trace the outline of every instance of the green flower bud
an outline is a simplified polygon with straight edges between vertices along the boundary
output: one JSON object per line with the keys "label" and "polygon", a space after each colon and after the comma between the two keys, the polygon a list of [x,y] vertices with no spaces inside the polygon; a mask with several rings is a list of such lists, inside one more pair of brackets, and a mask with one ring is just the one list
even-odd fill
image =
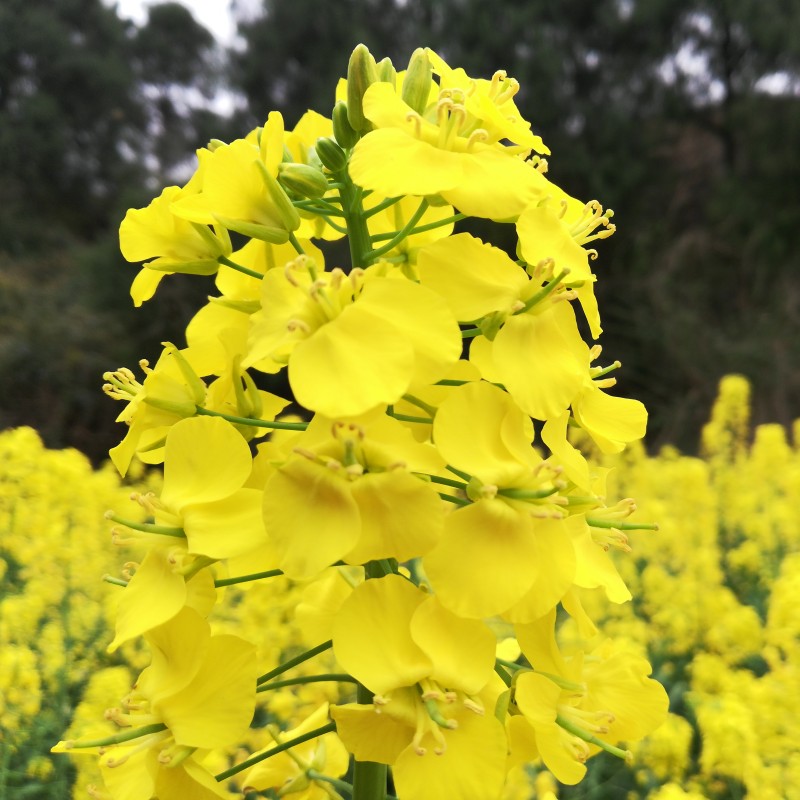
{"label": "green flower bud", "polygon": [[432,81],[432,68],[426,52],[423,48],[417,48],[411,56],[402,89],[402,99],[419,114],[424,114],[428,103]]}
{"label": "green flower bud", "polygon": [[363,96],[369,86],[378,81],[377,67],[374,58],[364,44],[358,44],[354,50],[350,58],[347,75],[347,111],[350,124],[354,130],[361,133],[368,132],[372,127],[363,115]]}
{"label": "green flower bud", "polygon": [[334,136],[339,145],[344,149],[350,149],[355,145],[359,138],[359,134],[352,128],[348,119],[347,105],[342,101],[338,101],[334,107],[332,115],[332,119]]}
{"label": "green flower bud", "polygon": [[323,196],[328,188],[327,180],[321,171],[305,164],[295,163],[288,164],[283,163],[279,166],[278,181],[281,186],[301,197],[312,198],[318,198]]}
{"label": "green flower bud", "polygon": [[334,173],[340,172],[345,169],[347,162],[347,157],[345,153],[332,138],[324,137],[317,140],[315,147],[317,155],[324,166]]}
{"label": "green flower bud", "polygon": [[396,82],[396,71],[389,57],[385,57],[376,65],[377,67],[378,81],[385,82],[392,84],[394,86]]}

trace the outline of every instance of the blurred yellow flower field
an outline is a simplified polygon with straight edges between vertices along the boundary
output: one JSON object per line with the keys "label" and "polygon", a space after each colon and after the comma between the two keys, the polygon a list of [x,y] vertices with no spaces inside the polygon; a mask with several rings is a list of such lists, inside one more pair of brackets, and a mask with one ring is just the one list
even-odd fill
{"label": "blurred yellow flower field", "polygon": [[[616,562],[635,600],[619,605],[606,603],[601,588],[581,591],[586,610],[618,644],[649,657],[656,678],[668,688],[671,712],[667,722],[636,748],[632,767],[605,756],[591,760],[587,777],[580,786],[557,788],[545,773],[510,772],[505,798],[598,798],[610,796],[654,800],[732,799],[789,800],[800,797],[800,530],[796,516],[800,485],[800,454],[779,425],[762,425],[751,431],[748,424],[749,385],[742,377],[726,377],[702,438],[703,457],[684,456],[669,447],[652,457],[636,444],[621,455],[606,457],[615,494],[637,496],[639,518],[659,521],[659,532],[634,531],[631,556]],[[0,798],[85,798],[97,776],[95,761],[49,754],[50,746],[69,727],[68,737],[106,732],[94,721],[127,690],[144,657],[130,645],[106,655],[118,587],[102,582],[103,575],[124,576],[123,558],[108,545],[107,509],[131,519],[130,485],[122,485],[112,468],[93,469],[77,451],[48,451],[30,428],[0,434],[0,529],[0,728]],[[320,581],[309,592],[283,578],[229,591],[250,594],[249,603],[228,602],[211,627],[216,635],[242,630],[259,645],[259,662],[268,666],[326,638],[325,617],[344,598]],[[335,684],[308,684],[262,692],[248,741],[240,743],[248,751],[272,746],[286,729],[297,726],[318,704],[339,699]],[[206,763],[224,769],[231,754],[211,752]],[[297,606],[302,626],[288,625]],[[571,623],[566,621],[561,638],[568,641]],[[140,486],[156,477],[138,476]]]}

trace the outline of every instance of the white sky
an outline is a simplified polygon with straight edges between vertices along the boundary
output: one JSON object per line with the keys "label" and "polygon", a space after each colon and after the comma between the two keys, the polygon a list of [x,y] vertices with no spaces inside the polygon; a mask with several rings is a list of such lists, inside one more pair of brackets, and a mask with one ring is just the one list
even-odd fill
{"label": "white sky", "polygon": [[[232,43],[235,37],[235,25],[230,9],[230,0],[175,0],[190,10],[197,21],[210,30],[221,43],[228,45]],[[157,5],[166,0],[104,0],[110,6],[116,6],[121,17],[132,20],[138,24],[143,24],[147,17],[146,7]]]}

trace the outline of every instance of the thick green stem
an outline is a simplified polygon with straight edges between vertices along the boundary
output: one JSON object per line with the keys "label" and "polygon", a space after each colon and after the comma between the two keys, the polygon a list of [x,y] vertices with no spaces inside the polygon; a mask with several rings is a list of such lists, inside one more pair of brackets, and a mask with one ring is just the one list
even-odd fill
{"label": "thick green stem", "polygon": [[[386,800],[387,780],[388,769],[387,765],[374,762],[355,760],[354,767],[353,792],[352,796],[353,800]],[[363,685],[359,685],[357,692],[357,702],[363,704],[372,704],[373,693]]]}
{"label": "thick green stem", "polygon": [[[386,800],[388,766],[374,762],[356,760],[354,763],[353,800]],[[383,577],[386,573],[385,565],[377,561],[372,561],[365,564],[365,574],[367,579],[375,579]],[[357,702],[361,704],[373,704],[373,692],[360,683],[357,688]],[[378,642],[374,645],[380,647],[380,643]]]}
{"label": "thick green stem", "polygon": [[370,265],[373,261],[370,257],[372,244],[362,203],[362,190],[352,182],[345,169],[336,175],[341,184],[340,195],[347,230],[351,256],[352,268],[364,268]]}

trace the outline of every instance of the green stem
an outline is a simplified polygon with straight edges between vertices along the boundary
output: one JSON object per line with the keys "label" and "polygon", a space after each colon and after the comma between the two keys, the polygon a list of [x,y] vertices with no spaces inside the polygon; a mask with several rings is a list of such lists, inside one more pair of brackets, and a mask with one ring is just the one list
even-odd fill
{"label": "green stem", "polygon": [[344,781],[323,774],[313,769],[306,770],[306,775],[312,780],[329,784],[340,792],[344,792],[348,795],[352,797],[353,789],[352,785]]}
{"label": "green stem", "polygon": [[308,660],[316,655],[325,651],[332,647],[332,640],[329,640],[311,649],[302,654],[291,659],[261,676],[257,680],[257,684],[260,685],[298,665]]}
{"label": "green stem", "polygon": [[244,274],[259,280],[263,279],[264,275],[234,262],[225,256],[219,256],[217,259],[218,262]]}
{"label": "green stem", "polygon": [[589,743],[597,746],[609,753],[623,759],[628,762],[631,757],[630,751],[624,750],[608,743],[577,726],[559,714],[556,716],[556,723],[566,731]]}
{"label": "green stem", "polygon": [[264,572],[249,574],[232,578],[219,579],[214,581],[215,587],[221,587],[273,577],[283,575],[283,571],[279,569],[275,569]]}
{"label": "green stem", "polygon": [[305,250],[295,236],[294,232],[289,232],[289,241],[299,255],[305,255]]}
{"label": "green stem", "polygon": [[102,578],[103,581],[110,584],[118,586],[125,587],[128,585],[128,582],[122,579],[116,578],[110,575],[104,575]]}
{"label": "green stem", "polygon": [[467,486],[465,483],[441,477],[440,476],[426,473],[414,473],[417,474],[423,475],[428,478],[431,482],[447,486],[461,490],[466,490]]}
{"label": "green stem", "polygon": [[325,673],[320,675],[303,676],[296,678],[272,682],[260,685],[256,688],[258,693],[283,688],[290,686],[321,682],[357,683],[356,679],[345,673]]}
{"label": "green stem", "polygon": [[470,505],[470,501],[468,500],[451,495],[448,495],[443,493],[439,493],[440,498],[448,502],[461,506],[465,506]]}
{"label": "green stem", "polygon": [[598,528],[624,530],[651,530],[655,531],[659,530],[658,524],[652,523],[644,523],[628,522],[590,518],[586,518],[586,522],[589,526]]}
{"label": "green stem", "polygon": [[308,423],[300,422],[302,423],[260,420],[249,418],[240,417],[219,412],[212,411],[198,406],[196,409],[196,415],[219,417],[235,424],[240,424],[273,429],[300,431],[304,431],[308,428]]}
{"label": "green stem", "polygon": [[413,395],[408,394],[404,394],[402,398],[408,403],[417,407],[429,414],[431,417],[435,417],[437,411],[436,407],[429,404]]}
{"label": "green stem", "polygon": [[535,305],[540,302],[558,287],[569,272],[566,268],[541,289],[527,300],[522,308],[515,312],[515,315],[524,313],[529,310]]}
{"label": "green stem", "polygon": [[501,665],[495,662],[494,670],[508,688],[512,683],[512,679]]}
{"label": "green stem", "polygon": [[225,780],[257,763],[305,742],[336,730],[335,723],[331,722],[326,725],[294,738],[283,743],[265,752],[252,757],[215,776],[215,779],[219,782]]}
{"label": "green stem", "polygon": [[481,328],[476,327],[460,331],[462,339],[471,338],[482,334]]}
{"label": "green stem", "polygon": [[142,523],[122,518],[111,512],[104,516],[108,520],[124,526],[133,530],[160,535],[168,536],[176,538],[187,538],[183,529],[169,526],[164,526],[151,523]]}
{"label": "green stem", "polygon": [[[408,235],[411,236],[441,227],[445,226],[465,218],[465,215],[459,213],[447,218],[434,222],[419,226],[408,232]],[[390,232],[373,236],[373,241],[381,241],[390,239],[397,235],[398,231]]]}
{"label": "green stem", "polygon": [[316,200],[294,201],[293,205],[297,208],[302,210],[320,214],[325,214],[344,217],[344,213],[338,208],[327,200],[316,199]]}
{"label": "green stem", "polygon": [[388,242],[384,245],[371,251],[368,255],[371,261],[390,251],[406,238],[409,236],[410,232],[428,208],[428,201],[423,198],[418,208],[403,228]]}
{"label": "green stem", "polygon": [[[355,760],[353,778],[353,800],[386,800],[387,780],[388,769],[387,765],[375,762]],[[357,702],[361,704],[371,704],[373,700],[373,693],[364,686],[359,684],[357,694]]]}
{"label": "green stem", "polygon": [[347,231],[353,268],[365,268],[371,264],[370,253],[372,246],[371,240],[362,203],[362,190],[352,182],[346,170],[336,174],[337,179],[341,184],[340,193]]}
{"label": "green stem", "polygon": [[391,411],[392,412],[387,412],[390,416],[400,421],[412,422],[415,423],[432,424],[433,420],[428,417],[422,417],[402,414]]}
{"label": "green stem", "polygon": [[[364,212],[364,217],[369,218],[382,211],[394,205],[402,199],[400,196],[388,198],[369,209]],[[388,235],[382,235],[382,238],[390,238],[397,233],[395,232]]]}

